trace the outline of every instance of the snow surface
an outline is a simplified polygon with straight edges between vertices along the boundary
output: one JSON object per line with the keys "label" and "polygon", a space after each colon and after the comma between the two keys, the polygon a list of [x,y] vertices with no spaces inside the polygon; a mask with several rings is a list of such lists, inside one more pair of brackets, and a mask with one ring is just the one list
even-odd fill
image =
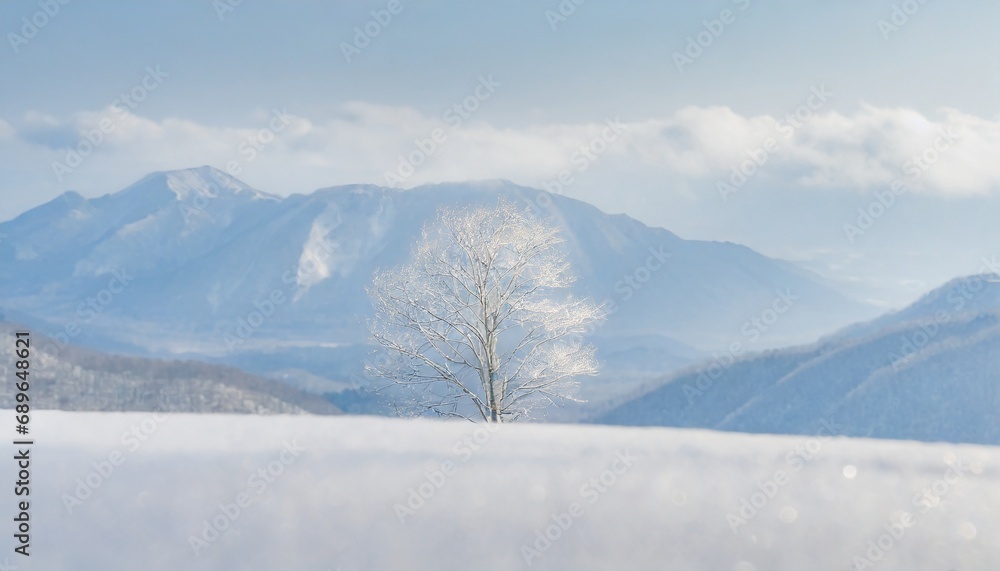
{"label": "snow surface", "polygon": [[[510,425],[494,433],[471,423],[355,417],[167,415],[39,411],[33,415],[32,558],[11,557],[10,518],[2,535],[5,556],[21,570],[368,570],[701,570],[734,571],[883,569],[988,570],[1000,568],[1000,448],[853,439],[748,435],[695,430],[554,425]],[[565,532],[526,564],[523,547],[575,503],[581,506]],[[189,541],[214,518],[230,528],[196,554]],[[428,499],[401,523],[394,507],[422,486]],[[726,514],[738,514],[742,497],[763,505],[745,524],[732,529]],[[101,485],[69,513],[63,503],[88,477]],[[236,502],[243,491],[251,501],[231,523],[217,506]],[[755,494],[778,470],[786,473],[773,498]],[[100,482],[95,470],[117,451],[125,460]],[[898,540],[889,538],[884,526],[905,516],[913,518]],[[884,554],[870,566],[858,562],[883,535]],[[133,426],[149,434],[136,450],[122,435]],[[268,484],[252,474],[269,466],[277,475]],[[0,462],[5,482],[13,482],[12,460]],[[425,474],[447,470],[438,490]],[[286,442],[305,449],[297,456],[282,452]],[[816,453],[806,462],[795,451],[809,448]],[[601,492],[587,480],[604,477]],[[7,426],[13,423],[9,410],[0,416]],[[474,453],[466,439],[482,443]]]}

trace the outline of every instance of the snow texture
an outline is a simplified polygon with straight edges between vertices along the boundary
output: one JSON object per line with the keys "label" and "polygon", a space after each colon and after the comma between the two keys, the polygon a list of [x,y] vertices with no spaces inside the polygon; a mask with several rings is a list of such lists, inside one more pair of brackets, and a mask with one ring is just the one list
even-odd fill
{"label": "snow texture", "polygon": [[[21,569],[70,570],[361,570],[508,571],[514,569],[776,571],[870,569],[987,570],[1000,568],[1000,478],[998,449],[989,447],[818,437],[765,436],[676,429],[546,425],[505,425],[492,434],[482,425],[460,422],[411,421],[358,417],[250,417],[37,411],[33,417],[32,557],[12,559]],[[189,537],[203,534],[207,521],[226,522],[220,538],[194,551]],[[535,545],[536,535],[555,523],[553,517],[571,522],[556,541]],[[89,480],[100,483],[71,513],[63,503]],[[251,501],[231,523],[218,506],[235,502],[245,492]],[[742,499],[759,504],[743,525],[726,516],[739,514]],[[106,477],[94,476],[115,451],[125,460]],[[422,489],[427,497],[412,514],[397,510]],[[122,435],[134,426],[149,433],[137,446]],[[911,524],[893,539],[885,528],[908,517]],[[277,473],[269,484],[252,476],[259,468]],[[13,482],[12,461],[2,462],[5,482]],[[10,554],[11,534],[4,532],[3,547]],[[778,469],[786,476],[772,486]],[[869,552],[879,560],[867,566]]]}

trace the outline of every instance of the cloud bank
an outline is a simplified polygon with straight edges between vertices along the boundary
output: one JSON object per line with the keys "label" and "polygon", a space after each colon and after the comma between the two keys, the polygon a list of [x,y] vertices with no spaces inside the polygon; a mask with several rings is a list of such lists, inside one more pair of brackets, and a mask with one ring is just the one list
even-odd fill
{"label": "cloud bank", "polygon": [[711,194],[740,167],[764,181],[807,189],[828,187],[865,192],[903,178],[915,192],[957,196],[996,193],[1000,187],[1000,162],[992,159],[1000,153],[1000,120],[978,117],[947,108],[930,117],[913,110],[862,105],[852,116],[825,110],[815,99],[786,116],[743,116],[727,107],[684,107],[666,117],[629,122],[612,117],[586,124],[537,124],[521,128],[500,127],[477,119],[474,111],[429,116],[407,107],[389,107],[356,101],[342,106],[336,116],[320,122],[296,115],[293,108],[262,110],[240,127],[207,125],[180,118],[151,119],[116,106],[59,119],[36,112],[0,122],[0,148],[8,159],[9,182],[0,187],[2,195],[29,190],[44,195],[74,189],[93,194],[111,192],[149,172],[209,164],[228,171],[265,191],[286,194],[330,185],[363,182],[407,187],[446,180],[503,178],[538,187],[569,173],[574,180],[597,162],[637,177],[681,182],[684,188]]}

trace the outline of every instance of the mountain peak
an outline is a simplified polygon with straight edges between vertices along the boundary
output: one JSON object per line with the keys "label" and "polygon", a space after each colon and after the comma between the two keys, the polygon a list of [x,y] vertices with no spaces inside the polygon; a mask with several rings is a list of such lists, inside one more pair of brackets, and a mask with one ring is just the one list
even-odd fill
{"label": "mountain peak", "polygon": [[72,190],[64,192],[55,199],[72,208],[78,207],[86,202],[86,198],[77,192]]}
{"label": "mountain peak", "polygon": [[121,194],[156,192],[165,188],[171,192],[181,201],[191,201],[199,197],[213,198],[239,196],[254,199],[279,200],[278,197],[255,189],[223,171],[207,165],[185,169],[155,172],[150,174],[123,190]]}

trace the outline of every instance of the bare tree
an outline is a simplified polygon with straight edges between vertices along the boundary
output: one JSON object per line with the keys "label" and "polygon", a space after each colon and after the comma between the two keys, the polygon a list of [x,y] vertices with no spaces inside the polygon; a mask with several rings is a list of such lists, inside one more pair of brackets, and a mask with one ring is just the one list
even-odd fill
{"label": "bare tree", "polygon": [[376,271],[370,293],[376,316],[368,323],[373,338],[384,350],[368,367],[369,372],[407,390],[419,411],[497,423],[525,417],[534,408],[564,399],[575,400],[576,377],[598,372],[593,347],[583,343],[582,336],[590,325],[604,317],[603,309],[587,300],[576,299],[564,291],[573,281],[558,229],[525,214],[504,198],[495,206],[440,210],[435,221],[425,226],[411,263],[394,269]]}

